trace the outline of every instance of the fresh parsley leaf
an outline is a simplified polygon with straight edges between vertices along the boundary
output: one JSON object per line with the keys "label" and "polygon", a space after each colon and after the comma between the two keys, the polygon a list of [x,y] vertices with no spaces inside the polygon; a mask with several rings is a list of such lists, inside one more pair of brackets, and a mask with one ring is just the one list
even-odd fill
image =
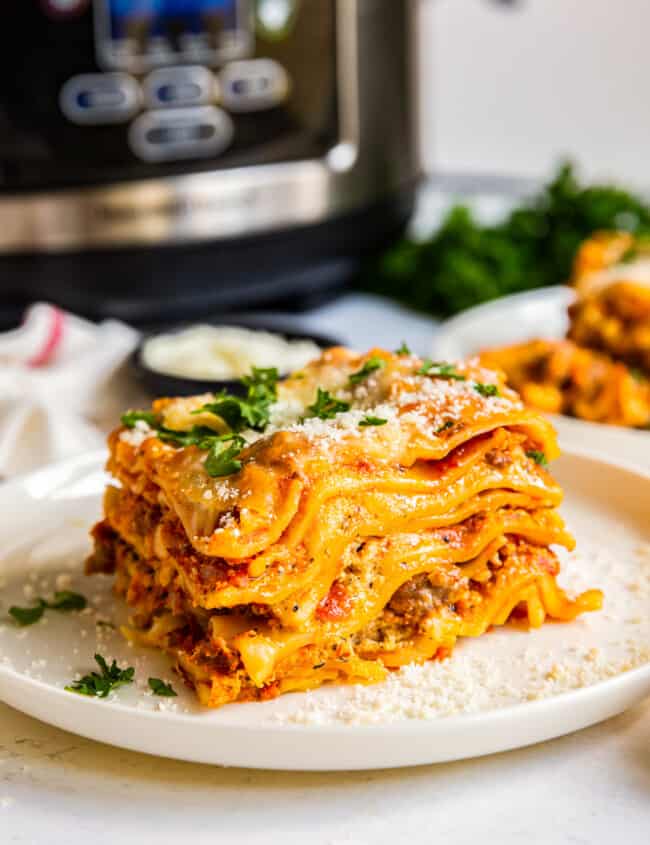
{"label": "fresh parsley leaf", "polygon": [[247,427],[263,432],[270,420],[270,407],[277,397],[278,370],[274,368],[253,368],[250,375],[241,380],[247,391],[245,398],[222,392],[214,395],[213,400],[192,412],[196,414],[208,413],[216,415],[228,425],[232,432],[225,435],[219,434],[209,426],[197,425],[186,431],[180,431],[164,427],[155,413],[143,411],[129,411],[122,418],[123,425],[133,428],[138,420],[144,420],[155,429],[160,440],[178,447],[196,446],[200,449],[208,452],[204,466],[207,473],[214,478],[231,474],[241,469],[241,462],[236,459],[246,442],[236,433]]}
{"label": "fresh parsley leaf", "polygon": [[526,455],[534,461],[539,465],[545,468],[548,464],[548,461],[544,452],[536,450],[530,450],[526,451]]}
{"label": "fresh parsley leaf", "polygon": [[75,610],[83,610],[87,604],[86,598],[81,594],[65,590],[55,592],[53,600],[46,604],[48,608],[64,612]]}
{"label": "fresh parsley leaf", "polygon": [[221,477],[235,473],[241,469],[242,463],[237,458],[246,444],[245,439],[235,433],[214,438],[204,465],[206,472],[212,477]]}
{"label": "fresh parsley leaf", "polygon": [[377,426],[381,426],[385,425],[389,420],[375,416],[369,415],[362,419],[359,423],[359,427]]}
{"label": "fresh parsley leaf", "polygon": [[41,619],[47,605],[43,600],[39,598],[36,605],[32,607],[25,607],[13,606],[9,608],[9,613],[19,626],[25,627],[34,624]]}
{"label": "fresh parsley leaf", "polygon": [[13,606],[9,609],[9,613],[16,622],[21,626],[26,626],[34,624],[40,620],[46,609],[56,610],[62,612],[68,612],[74,610],[81,610],[85,608],[87,603],[83,595],[69,591],[56,591],[53,599],[50,603],[41,597],[36,598],[36,604],[31,607],[25,607]]}
{"label": "fresh parsley leaf", "polygon": [[320,388],[317,389],[317,397],[313,405],[306,407],[311,416],[315,416],[321,419],[333,419],[339,413],[347,411],[351,408],[350,403],[343,400],[340,400],[333,396],[327,391]]}
{"label": "fresh parsley leaf", "polygon": [[158,428],[158,418],[156,414],[150,411],[134,410],[129,410],[121,416],[121,421],[124,426],[128,428],[134,428],[138,421],[145,421],[151,428]]}
{"label": "fresh parsley leaf", "polygon": [[206,413],[212,413],[224,420],[231,429],[236,432],[248,427],[263,432],[270,420],[270,407],[277,397],[278,370],[274,368],[254,368],[250,376],[245,377],[241,380],[243,385],[247,388],[247,396],[243,398],[222,392],[214,395],[214,400],[193,411],[194,414]]}
{"label": "fresh parsley leaf", "polygon": [[162,427],[159,428],[157,433],[160,440],[164,442],[168,442],[174,445],[184,447],[195,445],[201,449],[208,450],[211,446],[215,438],[221,437],[214,430],[206,426],[193,426],[189,431],[178,431]]}
{"label": "fresh parsley leaf", "polygon": [[423,361],[422,366],[416,372],[417,375],[425,375],[461,381],[465,381],[466,377],[462,374],[458,372],[454,364],[442,361],[433,361],[428,358]]}
{"label": "fresh parsley leaf", "polygon": [[277,385],[279,378],[278,368],[261,368],[253,367],[250,375],[241,379],[242,384],[247,387],[249,400],[258,399],[263,399],[273,402],[277,397]]}
{"label": "fresh parsley leaf", "polygon": [[114,659],[110,667],[103,656],[97,653],[93,656],[101,671],[101,674],[94,671],[84,676],[79,680],[65,687],[65,690],[83,695],[101,698],[106,698],[112,690],[126,684],[132,683],[135,671],[133,667],[121,670]]}
{"label": "fresh parsley leaf", "polygon": [[404,341],[402,341],[400,347],[396,349],[394,354],[401,356],[407,356],[411,354],[411,350]]}
{"label": "fresh parsley leaf", "polygon": [[349,385],[356,385],[363,381],[372,373],[384,367],[386,362],[382,359],[374,356],[365,361],[360,370],[354,373],[349,376]]}
{"label": "fresh parsley leaf", "polygon": [[268,423],[269,419],[268,406],[264,403],[257,404],[236,396],[222,392],[214,395],[214,401],[209,402],[192,412],[193,414],[210,413],[220,417],[233,431],[238,432],[247,427],[262,431]]}
{"label": "fresh parsley leaf", "polygon": [[150,688],[155,695],[167,697],[176,697],[177,695],[172,686],[157,678],[150,677],[148,680],[148,684]]}
{"label": "fresh parsley leaf", "polygon": [[435,430],[435,434],[439,434],[453,427],[454,425],[454,420],[447,420]]}
{"label": "fresh parsley leaf", "polygon": [[494,384],[477,382],[473,384],[474,390],[484,397],[491,397],[498,396],[499,394],[498,386]]}

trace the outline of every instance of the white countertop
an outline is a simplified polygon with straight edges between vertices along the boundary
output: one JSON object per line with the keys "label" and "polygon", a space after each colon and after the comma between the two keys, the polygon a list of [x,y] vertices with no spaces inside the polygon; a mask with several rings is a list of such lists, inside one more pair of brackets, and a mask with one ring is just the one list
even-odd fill
{"label": "white countertop", "polygon": [[100,745],[48,727],[0,705],[0,840],[2,844],[83,845],[167,845],[215,843],[306,845],[378,845],[410,842],[515,845],[545,843],[609,843],[623,837],[626,845],[647,844],[650,825],[650,701],[628,713],[577,734],[526,749],[465,762],[407,769],[364,773],[303,774],[224,769],[153,758]]}
{"label": "white countertop", "polygon": [[[624,836],[626,845],[648,843],[650,834],[650,700],[625,714],[571,736],[521,750],[470,761],[411,769],[363,773],[303,774],[222,769],[149,757],[97,744],[47,726],[0,704],[0,844],[21,843],[52,845],[131,845],[179,843],[206,843],[352,845],[412,842],[491,843],[506,845],[548,843],[608,843]],[[349,295],[301,318],[304,326],[331,333],[360,348],[376,345],[397,346],[403,338],[418,352],[428,353],[435,322],[370,297]]]}

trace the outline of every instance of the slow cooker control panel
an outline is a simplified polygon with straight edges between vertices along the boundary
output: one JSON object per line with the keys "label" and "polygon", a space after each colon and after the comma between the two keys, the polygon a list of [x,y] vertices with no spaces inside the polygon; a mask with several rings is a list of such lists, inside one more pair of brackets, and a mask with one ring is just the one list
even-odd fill
{"label": "slow cooker control panel", "polygon": [[253,165],[323,155],[337,140],[335,8],[333,0],[108,0],[42,0],[27,5],[20,0],[8,0],[23,44],[30,45],[19,59],[16,39],[9,38],[0,53],[14,70],[0,74],[0,122],[9,128],[9,140],[0,141],[0,190],[102,182],[195,169]]}
{"label": "slow cooker control panel", "polygon": [[128,138],[130,147],[135,155],[145,161],[171,161],[215,156],[225,150],[234,139],[235,127],[231,114],[253,113],[277,107],[286,101],[290,88],[289,75],[280,63],[268,57],[232,61],[215,73],[202,65],[172,66],[153,70],[141,79],[124,72],[81,74],[70,78],[62,86],[59,97],[61,111],[73,124],[97,126],[130,123]]}

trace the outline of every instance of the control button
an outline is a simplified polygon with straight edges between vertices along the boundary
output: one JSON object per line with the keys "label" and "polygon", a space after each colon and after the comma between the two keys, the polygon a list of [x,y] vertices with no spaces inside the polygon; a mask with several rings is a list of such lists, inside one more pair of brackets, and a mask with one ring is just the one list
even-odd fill
{"label": "control button", "polygon": [[45,13],[49,16],[55,18],[59,18],[74,17],[79,15],[86,10],[90,0],[42,0],[41,4],[44,8]]}
{"label": "control button", "polygon": [[126,122],[139,110],[141,102],[141,93],[137,81],[127,73],[114,72],[103,74],[85,74],[70,78],[62,87],[59,98],[60,107],[64,115],[71,121],[77,124],[88,125],[114,124]]}
{"label": "control button", "polygon": [[211,157],[220,153],[230,144],[233,136],[233,125],[229,116],[222,110],[213,106],[175,109],[147,112],[137,117],[130,127],[129,140],[132,150],[139,158],[152,163],[188,159]]}
{"label": "control button", "polygon": [[232,62],[224,67],[219,74],[221,93],[221,100],[224,107],[233,112],[244,112],[261,110],[273,107],[284,101],[288,95],[290,86],[288,74],[282,66],[272,59],[254,59]]}
{"label": "control button", "polygon": [[186,106],[194,106],[212,103],[217,99],[218,84],[213,74],[203,66],[183,66],[166,68],[153,71],[145,79],[143,84],[145,101],[151,108],[160,108]]}

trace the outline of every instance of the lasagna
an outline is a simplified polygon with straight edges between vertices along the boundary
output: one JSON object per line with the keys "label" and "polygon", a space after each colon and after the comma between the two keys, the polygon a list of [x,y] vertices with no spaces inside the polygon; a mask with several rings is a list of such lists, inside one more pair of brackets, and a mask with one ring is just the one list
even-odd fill
{"label": "lasagna", "polygon": [[526,404],[544,412],[562,414],[590,421],[636,428],[650,427],[650,381],[641,374],[599,352],[578,345],[570,340],[544,340],[540,339],[484,351],[480,357],[484,366],[500,368],[506,375],[508,384],[518,391]]}
{"label": "lasagna", "polygon": [[571,281],[577,297],[569,308],[569,328],[565,339],[537,339],[500,348],[485,350],[480,357],[485,366],[502,368],[509,384],[520,393],[527,405],[543,411],[564,414],[589,421],[638,428],[650,428],[650,241],[624,233],[601,232],[584,242],[577,254]]}
{"label": "lasagna", "polygon": [[583,244],[577,255],[572,282],[576,291],[576,302],[569,308],[570,324],[568,337],[579,345],[605,353],[646,376],[650,376],[650,240],[625,233],[602,232],[597,234]]}
{"label": "lasagna", "polygon": [[567,621],[602,605],[597,589],[570,598],[557,584],[559,565],[553,546],[574,546],[557,510],[563,492],[545,467],[558,453],[554,430],[537,412],[526,408],[500,375],[473,362],[455,364],[418,359],[403,346],[396,354],[376,349],[364,355],[336,347],[281,383],[274,370],[256,370],[245,380],[243,395],[220,394],[155,401],[151,410],[124,414],[123,425],[110,435],[108,469],[115,481],[106,488],[103,520],[93,529],[94,547],[86,571],[115,573],[115,594],[125,599],[133,612],[125,636],[166,652],[202,704],[213,708],[234,701],[261,700],[327,683],[377,683],[396,667],[449,656],[458,638],[475,637],[508,622],[535,628],[548,619]]}

